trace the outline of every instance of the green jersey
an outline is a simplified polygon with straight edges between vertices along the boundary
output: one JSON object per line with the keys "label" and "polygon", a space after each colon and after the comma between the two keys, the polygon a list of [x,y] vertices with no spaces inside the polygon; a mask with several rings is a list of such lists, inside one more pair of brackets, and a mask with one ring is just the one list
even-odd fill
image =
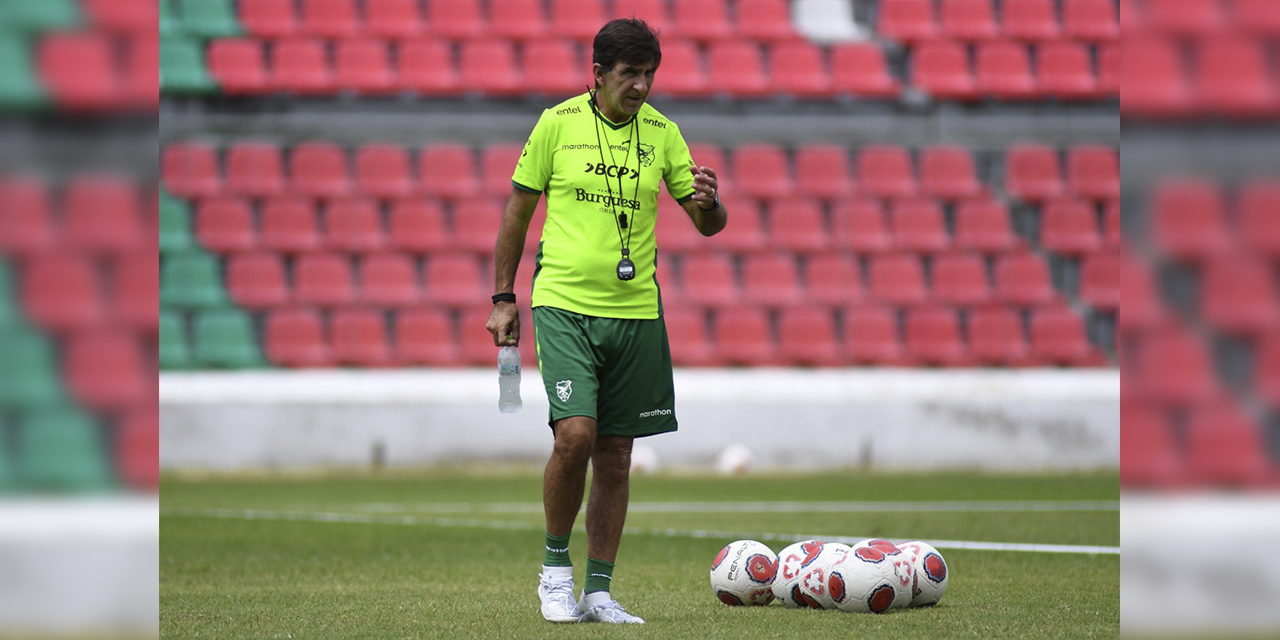
{"label": "green jersey", "polygon": [[[533,281],[532,306],[550,306],[590,316],[626,319],[654,319],[659,316],[660,296],[656,273],[655,223],[660,180],[678,203],[693,197],[692,157],[676,125],[646,103],[637,115],[622,123],[613,123],[598,112],[589,94],[583,94],[544,111],[526,144],[512,179],[514,187],[533,193],[545,193],[547,214],[539,247]],[[633,280],[620,280],[616,272],[625,245],[636,269]]]}

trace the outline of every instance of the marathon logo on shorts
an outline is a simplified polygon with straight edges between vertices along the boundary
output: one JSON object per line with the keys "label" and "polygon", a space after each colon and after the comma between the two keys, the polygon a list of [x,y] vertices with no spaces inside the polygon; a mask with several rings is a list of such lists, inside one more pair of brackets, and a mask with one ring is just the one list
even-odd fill
{"label": "marathon logo on shorts", "polygon": [[671,409],[656,409],[649,411],[640,413],[638,417],[642,419],[657,416],[667,416],[673,413]]}
{"label": "marathon logo on shorts", "polygon": [[581,188],[575,188],[576,201],[581,202],[589,202],[627,208],[637,212],[640,208],[638,200],[632,200],[614,196],[598,193],[589,193]]}

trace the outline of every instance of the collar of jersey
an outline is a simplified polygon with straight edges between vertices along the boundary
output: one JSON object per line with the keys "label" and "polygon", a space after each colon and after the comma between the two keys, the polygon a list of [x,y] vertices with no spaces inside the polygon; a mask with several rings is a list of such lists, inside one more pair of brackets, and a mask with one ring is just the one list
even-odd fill
{"label": "collar of jersey", "polygon": [[621,123],[615,124],[602,114],[598,109],[592,94],[588,92],[588,101],[592,111],[598,119],[614,130],[619,130],[630,125],[635,118],[634,115]]}

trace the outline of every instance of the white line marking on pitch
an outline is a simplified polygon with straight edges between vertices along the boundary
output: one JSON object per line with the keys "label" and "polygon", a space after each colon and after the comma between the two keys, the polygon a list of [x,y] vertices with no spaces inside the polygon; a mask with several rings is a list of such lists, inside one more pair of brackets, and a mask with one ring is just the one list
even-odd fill
{"label": "white line marking on pitch", "polygon": [[[162,516],[202,517],[223,519],[402,525],[419,526],[464,527],[513,530],[540,530],[541,524],[456,518],[424,518],[413,516],[396,516],[349,513],[216,509],[163,509]],[[630,534],[699,538],[748,539],[793,542],[797,540],[813,539],[851,544],[864,538],[815,534],[777,533],[752,533],[717,531],[644,528],[630,528],[625,531]],[[957,549],[1054,553],[1119,555],[1120,547],[1100,546],[939,540],[929,542],[939,549]],[[585,532],[585,527],[577,526],[574,531]]]}
{"label": "white line marking on pitch", "polygon": [[[883,501],[843,502],[754,501],[750,502],[631,502],[628,508],[629,513],[788,513],[814,512],[835,513],[955,512],[1120,512],[1120,501],[945,501],[899,502]],[[373,503],[350,505],[333,505],[329,508],[349,508],[372,513],[400,513],[404,512],[447,513],[471,512],[490,513],[543,513],[543,503],[526,502],[514,503]]]}

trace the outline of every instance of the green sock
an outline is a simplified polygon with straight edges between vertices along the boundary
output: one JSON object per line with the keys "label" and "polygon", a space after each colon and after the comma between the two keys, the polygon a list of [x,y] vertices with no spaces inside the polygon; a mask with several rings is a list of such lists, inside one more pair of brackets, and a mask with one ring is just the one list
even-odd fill
{"label": "green sock", "polygon": [[569,541],[571,533],[563,536],[555,536],[547,532],[546,535],[546,548],[543,566],[558,567],[571,567],[572,565],[569,554]]}
{"label": "green sock", "polygon": [[586,573],[586,581],[584,589],[584,593],[602,592],[609,592],[614,563],[602,561],[592,558],[588,558]]}

